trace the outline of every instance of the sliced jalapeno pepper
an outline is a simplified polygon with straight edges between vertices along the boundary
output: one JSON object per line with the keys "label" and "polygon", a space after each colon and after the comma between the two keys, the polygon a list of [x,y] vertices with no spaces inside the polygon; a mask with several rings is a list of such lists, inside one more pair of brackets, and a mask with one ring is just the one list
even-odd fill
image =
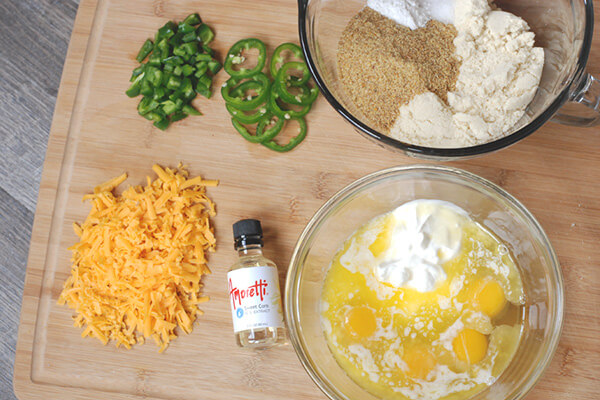
{"label": "sliced jalapeno pepper", "polygon": [[291,119],[298,122],[299,126],[299,133],[295,137],[291,138],[287,144],[281,145],[272,140],[261,142],[262,145],[272,150],[279,152],[287,152],[295,148],[299,143],[303,141],[306,136],[307,132],[307,128],[305,120],[302,117],[298,118],[295,117]]}
{"label": "sliced jalapeno pepper", "polygon": [[[268,109],[266,104],[262,104],[255,109],[253,114],[248,114],[243,110],[237,108],[229,103],[226,103],[226,108],[232,117],[244,124],[252,124],[256,123],[268,114],[269,114]],[[250,80],[242,83],[229,92],[231,96],[239,98],[245,98],[245,93],[249,90],[256,90],[261,88],[261,83]]]}
{"label": "sliced jalapeno pepper", "polygon": [[260,120],[257,126],[256,134],[263,138],[262,143],[270,141],[281,132],[285,124],[285,120],[278,117],[274,125],[269,128],[265,128],[272,123],[273,119],[273,115],[268,115]]}
{"label": "sliced jalapeno pepper", "polygon": [[301,95],[300,93],[295,95],[289,92],[289,89],[285,88],[280,84],[276,83],[277,89],[281,99],[286,102],[291,104],[304,106],[308,105],[312,105],[318,96],[319,91],[316,87],[310,88],[306,84],[296,87],[302,91]]}
{"label": "sliced jalapeno pepper", "polygon": [[273,85],[271,88],[267,103],[270,111],[275,115],[283,119],[288,120],[294,118],[299,118],[304,116],[310,111],[312,104],[303,105],[300,111],[289,109],[285,110],[280,107],[277,101],[280,97],[279,91],[277,85]]}
{"label": "sliced jalapeno pepper", "polygon": [[[316,99],[318,97],[319,91],[317,87],[309,88],[306,83],[307,82],[302,83],[300,82],[307,81],[310,76],[308,69],[305,64],[294,62],[290,62],[283,65],[276,75],[276,85],[279,93],[282,100],[291,104],[299,105],[303,105],[303,106],[312,104]],[[297,78],[289,75],[288,73],[290,69],[297,69],[303,72],[302,78]],[[288,87],[290,86],[300,88],[303,93],[295,95],[289,92]]]}
{"label": "sliced jalapeno pepper", "polygon": [[[224,69],[231,77],[240,78],[247,78],[262,71],[266,63],[266,46],[261,40],[253,38],[245,39],[239,41],[232,46],[226,56],[224,63]],[[238,70],[234,70],[233,67],[236,64],[240,64],[245,60],[241,54],[242,50],[249,50],[253,48],[257,49],[259,52],[256,66],[250,69],[242,68]]]}
{"label": "sliced jalapeno pepper", "polygon": [[261,143],[266,141],[270,141],[283,129],[284,122],[281,118],[277,118],[277,122],[271,128],[265,128],[270,124],[272,120],[270,114],[260,120],[256,129],[256,134],[252,135],[242,124],[234,118],[232,118],[232,123],[234,127],[238,132],[243,137],[250,142],[255,143]]}
{"label": "sliced jalapeno pepper", "polygon": [[290,51],[294,56],[300,60],[304,61],[304,58],[302,50],[299,46],[293,43],[283,43],[276,48],[273,54],[269,65],[270,73],[273,79],[275,79],[277,74],[278,69],[277,64],[281,63],[282,65],[286,63],[282,53],[285,51]]}
{"label": "sliced jalapeno pepper", "polygon": [[242,110],[236,108],[230,104],[226,104],[226,108],[232,117],[238,121],[243,124],[253,124],[258,122],[269,113],[268,112],[266,105],[258,108],[255,112],[251,114],[247,114]]}
{"label": "sliced jalapeno pepper", "polygon": [[221,91],[222,96],[225,101],[236,108],[241,110],[248,111],[253,110],[266,101],[271,85],[269,78],[263,73],[260,72],[248,78],[251,81],[259,82],[260,86],[256,88],[257,96],[250,99],[235,96],[232,92],[237,90],[238,84],[245,78],[240,78],[232,77],[222,86]]}
{"label": "sliced jalapeno pepper", "polygon": [[[293,61],[284,64],[278,71],[274,79],[282,82],[288,84],[295,86],[300,86],[307,83],[311,76],[306,63]],[[302,77],[295,77],[290,75],[289,72],[291,70],[298,70],[302,72]]]}
{"label": "sliced jalapeno pepper", "polygon": [[238,98],[246,98],[246,91],[253,90],[257,91],[262,89],[263,85],[262,83],[257,81],[252,80],[248,80],[243,82],[234,88],[230,91],[230,96]]}

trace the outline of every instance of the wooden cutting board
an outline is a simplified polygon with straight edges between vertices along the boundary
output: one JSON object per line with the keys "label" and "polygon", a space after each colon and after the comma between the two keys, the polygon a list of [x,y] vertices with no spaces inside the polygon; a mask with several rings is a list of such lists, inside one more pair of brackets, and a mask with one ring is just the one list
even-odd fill
{"label": "wooden cutting board", "polygon": [[[241,217],[261,218],[265,231],[266,255],[278,263],[282,284],[295,241],[312,214],[336,191],[365,174],[394,165],[414,163],[413,159],[384,150],[356,134],[321,97],[308,118],[309,138],[293,152],[282,155],[244,141],[234,132],[220,95],[196,103],[205,115],[186,119],[163,133],[135,113],[138,100],[124,96],[138,47],[169,19],[180,20],[195,10],[217,31],[215,45],[221,57],[236,40],[251,36],[263,39],[271,50],[282,41],[297,41],[297,9],[294,0],[247,1],[81,0],[63,74],[43,172],[30,249],[15,364],[15,390],[20,399],[291,399],[325,399],[304,371],[291,346],[253,353],[235,347],[224,274],[237,257],[232,247],[231,224]],[[180,161],[189,165],[190,173],[221,180],[221,185],[208,191],[219,207],[215,223],[219,249],[209,259],[213,274],[205,280],[206,293],[211,298],[191,335],[182,335],[161,355],[152,343],[128,351],[80,337],[81,330],[72,326],[70,309],[55,304],[70,267],[68,246],[77,241],[70,224],[84,219],[90,207],[80,199],[97,184],[127,171],[130,184],[141,184],[154,163],[175,167]],[[528,399],[588,399],[596,397],[600,375],[600,207],[600,128],[577,129],[549,123],[535,134],[515,146],[492,155],[454,164],[494,181],[516,196],[535,214],[550,236],[561,261],[566,283],[566,322],[559,349],[548,371]],[[598,72],[600,42],[596,39],[590,63],[591,72]],[[226,74],[219,74],[215,88],[225,80]]]}

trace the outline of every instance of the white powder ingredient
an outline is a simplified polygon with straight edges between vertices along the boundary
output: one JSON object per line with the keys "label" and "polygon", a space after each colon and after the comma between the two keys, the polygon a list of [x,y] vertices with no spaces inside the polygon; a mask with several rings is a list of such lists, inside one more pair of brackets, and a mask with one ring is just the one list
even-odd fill
{"label": "white powder ingredient", "polygon": [[454,0],[367,0],[367,6],[399,24],[414,30],[421,27],[424,27],[429,20],[437,20],[444,23],[452,24],[454,20]]}
{"label": "white powder ingredient", "polygon": [[500,10],[492,10],[487,0],[455,0],[455,26],[458,32],[454,42],[456,48],[455,53],[461,63],[455,91],[448,93],[448,105],[444,104],[435,94],[428,92],[418,95],[407,104],[400,107],[399,115],[389,134],[397,139],[419,145],[441,148],[464,147],[485,143],[505,136],[524,114],[527,106],[533,98],[539,84],[544,63],[544,49],[534,47],[534,33],[529,31],[527,23],[517,16]]}

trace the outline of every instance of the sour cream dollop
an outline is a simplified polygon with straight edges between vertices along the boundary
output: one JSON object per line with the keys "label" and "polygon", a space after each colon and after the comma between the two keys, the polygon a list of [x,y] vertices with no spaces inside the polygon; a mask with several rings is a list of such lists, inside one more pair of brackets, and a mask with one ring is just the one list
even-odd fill
{"label": "sour cream dollop", "polygon": [[461,208],[449,202],[437,200],[427,200],[421,199],[405,203],[393,211],[394,223],[390,245],[382,256],[382,260],[375,268],[374,274],[379,281],[398,288],[402,287],[411,288],[421,292],[426,292],[434,290],[438,284],[446,279],[446,274],[442,265],[459,254],[461,247],[463,225],[469,218],[467,213]]}

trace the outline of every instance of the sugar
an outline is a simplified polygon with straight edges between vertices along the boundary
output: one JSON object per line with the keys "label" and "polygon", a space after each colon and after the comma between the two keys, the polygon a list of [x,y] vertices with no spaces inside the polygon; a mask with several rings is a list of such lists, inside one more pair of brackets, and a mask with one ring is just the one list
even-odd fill
{"label": "sugar", "polygon": [[454,0],[367,0],[367,6],[399,24],[414,30],[423,27],[431,20],[435,20],[451,25],[454,21]]}

